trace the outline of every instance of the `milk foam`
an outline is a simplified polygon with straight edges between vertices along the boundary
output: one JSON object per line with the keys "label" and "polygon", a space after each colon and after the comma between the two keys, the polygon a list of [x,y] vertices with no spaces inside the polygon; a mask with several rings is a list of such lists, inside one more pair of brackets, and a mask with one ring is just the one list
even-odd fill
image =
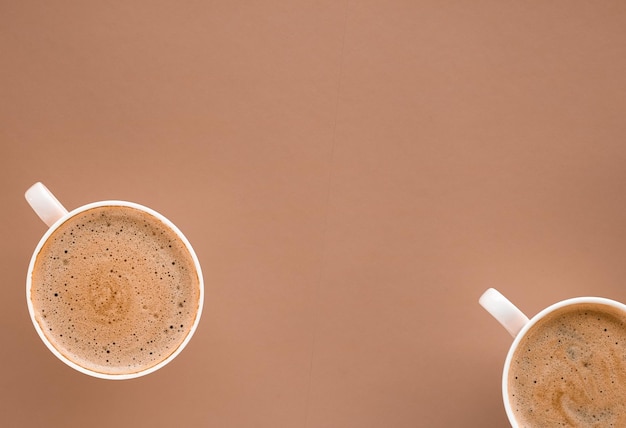
{"label": "milk foam", "polygon": [[558,310],[538,322],[526,335],[520,343],[514,354],[509,372],[508,385],[510,401],[514,412],[521,426],[530,427],[564,426],[573,427],[626,427],[626,315],[611,306],[595,304],[580,304]]}
{"label": "milk foam", "polygon": [[156,365],[174,352],[187,336],[196,318],[199,305],[199,281],[192,256],[177,234],[155,217],[138,209],[120,206],[94,208],[70,218],[54,232],[38,254],[32,276],[31,298],[36,319],[45,335],[56,349],[71,361],[96,372],[111,374],[135,373]]}

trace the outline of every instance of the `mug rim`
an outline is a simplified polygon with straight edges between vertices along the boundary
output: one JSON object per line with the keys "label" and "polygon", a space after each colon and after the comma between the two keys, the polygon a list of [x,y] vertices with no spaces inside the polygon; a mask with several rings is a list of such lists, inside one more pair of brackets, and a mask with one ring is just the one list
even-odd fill
{"label": "mug rim", "polygon": [[[204,304],[204,282],[199,260],[188,239],[176,225],[162,214],[146,206],[132,202],[120,200],[105,200],[86,204],[72,210],[65,214],[49,227],[39,241],[32,254],[27,273],[26,290],[27,304],[30,318],[40,338],[49,350],[65,364],[82,373],[93,377],[110,380],[123,380],[137,378],[155,372],[169,363],[186,347],[194,334],[199,324]],[[199,296],[195,319],[184,339],[174,351],[164,359],[152,366],[136,372],[115,374],[104,373],[89,369],[78,364],[61,353],[48,339],[35,318],[35,313],[31,297],[32,277],[34,266],[41,250],[52,234],[66,221],[80,213],[99,207],[125,207],[137,209],[156,218],[176,234],[191,256],[198,279]]]}
{"label": "mug rim", "polygon": [[565,299],[555,303],[545,308],[532,317],[522,328],[515,337],[510,347],[505,360],[502,375],[502,395],[507,416],[512,427],[517,428],[519,424],[515,417],[508,394],[508,376],[513,356],[521,341],[531,328],[547,315],[559,309],[572,305],[588,303],[609,306],[617,308],[626,315],[626,304],[620,302],[609,298],[592,296],[584,296]]}

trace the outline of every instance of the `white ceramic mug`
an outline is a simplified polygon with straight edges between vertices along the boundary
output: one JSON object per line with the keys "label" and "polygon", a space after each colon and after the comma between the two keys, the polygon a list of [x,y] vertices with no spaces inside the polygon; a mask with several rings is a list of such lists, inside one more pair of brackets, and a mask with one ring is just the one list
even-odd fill
{"label": "white ceramic mug", "polygon": [[588,304],[609,306],[615,308],[626,316],[626,305],[610,299],[598,297],[577,297],[558,302],[544,309],[530,319],[511,302],[495,289],[490,288],[480,297],[479,302],[514,338],[513,342],[508,352],[503,369],[502,382],[502,392],[506,413],[513,428],[519,427],[519,423],[516,418],[509,397],[508,382],[509,372],[514,354],[520,343],[529,330],[540,320],[555,311],[571,305]]}
{"label": "white ceramic mug", "polygon": [[[36,183],[27,190],[25,194],[26,199],[36,213],[49,228],[37,245],[30,262],[28,270],[26,287],[28,308],[32,322],[41,339],[51,352],[62,361],[79,372],[102,379],[118,380],[136,378],[153,372],[161,368],[173,360],[187,345],[197,328],[202,310],[204,295],[204,287],[200,264],[196,255],[188,240],[174,224],[162,215],[151,209],[138,204],[119,200],[95,202],[80,207],[68,212],[52,193],[41,183]],[[141,371],[121,374],[110,374],[97,372],[84,367],[70,360],[57,349],[53,345],[45,335],[35,317],[35,313],[31,297],[32,276],[36,260],[42,248],[56,229],[69,219],[76,215],[93,208],[111,206],[129,207],[142,211],[155,217],[176,234],[179,239],[185,246],[192,258],[194,263],[199,285],[199,300],[194,322],[182,343],[166,358],[155,365]]]}

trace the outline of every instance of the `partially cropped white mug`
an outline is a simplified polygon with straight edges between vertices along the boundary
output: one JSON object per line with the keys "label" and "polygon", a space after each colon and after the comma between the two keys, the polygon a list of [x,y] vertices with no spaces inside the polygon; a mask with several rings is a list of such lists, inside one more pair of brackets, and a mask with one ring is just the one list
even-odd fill
{"label": "partially cropped white mug", "polygon": [[478,301],[514,338],[505,360],[502,377],[502,395],[507,416],[512,427],[516,428],[520,426],[515,416],[509,397],[508,383],[509,373],[515,352],[529,330],[542,319],[557,310],[573,305],[587,304],[608,306],[616,309],[626,316],[626,305],[617,301],[600,297],[577,297],[560,301],[542,310],[530,319],[510,301],[497,290],[490,288],[485,291]]}
{"label": "partially cropped white mug", "polygon": [[[101,201],[85,205],[68,212],[52,193],[41,183],[36,183],[25,192],[25,198],[35,212],[48,227],[48,229],[39,242],[34,252],[29,265],[26,284],[27,302],[31,319],[40,338],[51,352],[62,361],[79,372],[102,379],[119,380],[135,378],[149,374],[161,368],[173,360],[188,344],[198,325],[202,311],[204,296],[204,284],[200,264],[196,255],[188,240],[174,224],[162,215],[151,209],[136,203],[116,200]],[[115,374],[101,373],[84,367],[69,359],[58,350],[54,346],[45,335],[36,319],[31,296],[31,292],[33,271],[38,255],[48,240],[58,227],[74,216],[88,210],[99,207],[110,207],[113,206],[128,207],[142,211],[158,219],[168,228],[176,234],[179,239],[185,246],[193,260],[199,285],[199,298],[195,319],[184,340],[170,355],[155,365],[140,371],[129,373]]]}

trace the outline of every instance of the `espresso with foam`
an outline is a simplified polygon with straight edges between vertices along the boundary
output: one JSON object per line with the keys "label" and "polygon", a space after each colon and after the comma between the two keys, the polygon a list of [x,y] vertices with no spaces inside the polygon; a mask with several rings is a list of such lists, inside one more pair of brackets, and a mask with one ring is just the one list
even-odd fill
{"label": "espresso with foam", "polygon": [[37,256],[32,274],[31,299],[36,321],[51,344],[69,360],[87,369],[104,374],[131,374],[153,367],[169,357],[186,338],[199,314],[200,284],[193,257],[181,238],[158,218],[141,210],[123,206],[106,206],[89,209],[70,218],[56,229],[43,246]]}
{"label": "espresso with foam", "polygon": [[527,332],[514,353],[508,375],[508,390],[511,407],[520,426],[527,427],[626,427],[626,313],[608,305],[586,303],[567,306],[557,310],[539,321]]}

